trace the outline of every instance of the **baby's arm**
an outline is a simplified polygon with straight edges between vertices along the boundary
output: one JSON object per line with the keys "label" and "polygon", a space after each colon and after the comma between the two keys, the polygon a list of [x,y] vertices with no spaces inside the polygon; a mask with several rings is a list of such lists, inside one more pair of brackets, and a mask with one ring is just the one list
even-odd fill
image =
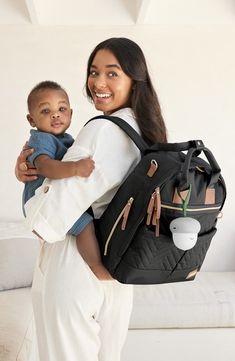
{"label": "baby's arm", "polygon": [[35,159],[34,163],[37,170],[37,173],[47,178],[54,179],[59,179],[71,177],[75,176],[86,177],[90,175],[94,168],[94,161],[90,158],[82,159],[78,161],[61,161],[52,159],[47,155],[40,155]]}

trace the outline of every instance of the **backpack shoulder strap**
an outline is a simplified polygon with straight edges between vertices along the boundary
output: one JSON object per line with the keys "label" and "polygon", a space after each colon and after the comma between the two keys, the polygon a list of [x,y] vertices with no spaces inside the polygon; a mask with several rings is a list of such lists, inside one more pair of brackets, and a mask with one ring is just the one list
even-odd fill
{"label": "backpack shoulder strap", "polygon": [[120,117],[104,115],[99,115],[101,116],[96,116],[90,119],[85,125],[91,121],[97,119],[105,119],[109,120],[114,123],[118,126],[129,136],[139,149],[141,153],[145,153],[157,151],[168,151],[177,152],[189,150],[191,148],[195,148],[198,150],[198,154],[200,154],[200,151],[204,149],[204,145],[202,140],[191,140],[186,142],[176,143],[156,143],[149,147],[147,144],[139,134],[125,121]]}
{"label": "backpack shoulder strap", "polygon": [[101,115],[99,116],[97,116],[90,119],[85,125],[89,123],[91,121],[97,119],[106,119],[112,122],[121,128],[132,140],[142,153],[143,153],[148,149],[148,145],[147,144],[142,138],[126,121],[121,118],[115,116]]}

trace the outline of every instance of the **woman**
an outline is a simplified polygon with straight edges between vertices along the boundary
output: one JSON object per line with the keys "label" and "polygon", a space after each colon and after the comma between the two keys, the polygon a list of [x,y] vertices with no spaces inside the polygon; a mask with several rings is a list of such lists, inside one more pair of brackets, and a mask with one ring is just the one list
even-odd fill
{"label": "woman", "polygon": [[[44,241],[35,271],[32,294],[40,356],[40,361],[119,361],[126,335],[132,306],[132,286],[123,285],[114,280],[108,281],[98,280],[77,252],[75,238],[66,234],[76,219],[92,204],[95,218],[99,218],[128,173],[133,169],[140,159],[140,152],[126,134],[114,124],[103,118],[88,123],[80,132],[74,144],[67,153],[64,159],[73,160],[91,156],[95,162],[95,170],[86,180],[76,177],[53,181],[46,180],[36,195],[26,205],[27,221],[31,229],[36,231]],[[144,140],[150,144],[157,141],[166,143],[166,131],[157,97],[151,82],[143,53],[137,44],[127,38],[111,38],[97,45],[89,57],[87,69],[86,91],[88,96],[93,102],[96,109],[104,113],[121,117],[143,136]],[[16,167],[17,178],[23,181],[30,179],[35,170],[24,170],[26,157],[31,150],[27,150],[19,156]]]}

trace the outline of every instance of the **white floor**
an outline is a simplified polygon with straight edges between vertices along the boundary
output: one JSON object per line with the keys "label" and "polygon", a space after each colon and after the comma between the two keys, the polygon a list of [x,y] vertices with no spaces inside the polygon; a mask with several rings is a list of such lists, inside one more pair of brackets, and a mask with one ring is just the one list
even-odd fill
{"label": "white floor", "polygon": [[133,330],[129,331],[126,343],[123,350],[122,361],[235,361],[235,328],[230,328],[220,329],[213,328],[209,329],[172,329],[150,330]]}

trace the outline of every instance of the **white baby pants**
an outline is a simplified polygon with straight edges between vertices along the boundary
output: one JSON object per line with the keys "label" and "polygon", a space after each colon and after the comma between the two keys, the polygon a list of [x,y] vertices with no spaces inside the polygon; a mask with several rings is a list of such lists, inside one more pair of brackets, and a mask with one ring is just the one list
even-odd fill
{"label": "white baby pants", "polygon": [[32,292],[33,304],[40,361],[120,361],[122,347],[126,338],[132,306],[133,290],[132,285],[124,285],[116,281],[99,281],[79,254],[76,245],[76,239],[72,236],[67,236],[64,241],[51,244],[43,243],[35,271]]}

